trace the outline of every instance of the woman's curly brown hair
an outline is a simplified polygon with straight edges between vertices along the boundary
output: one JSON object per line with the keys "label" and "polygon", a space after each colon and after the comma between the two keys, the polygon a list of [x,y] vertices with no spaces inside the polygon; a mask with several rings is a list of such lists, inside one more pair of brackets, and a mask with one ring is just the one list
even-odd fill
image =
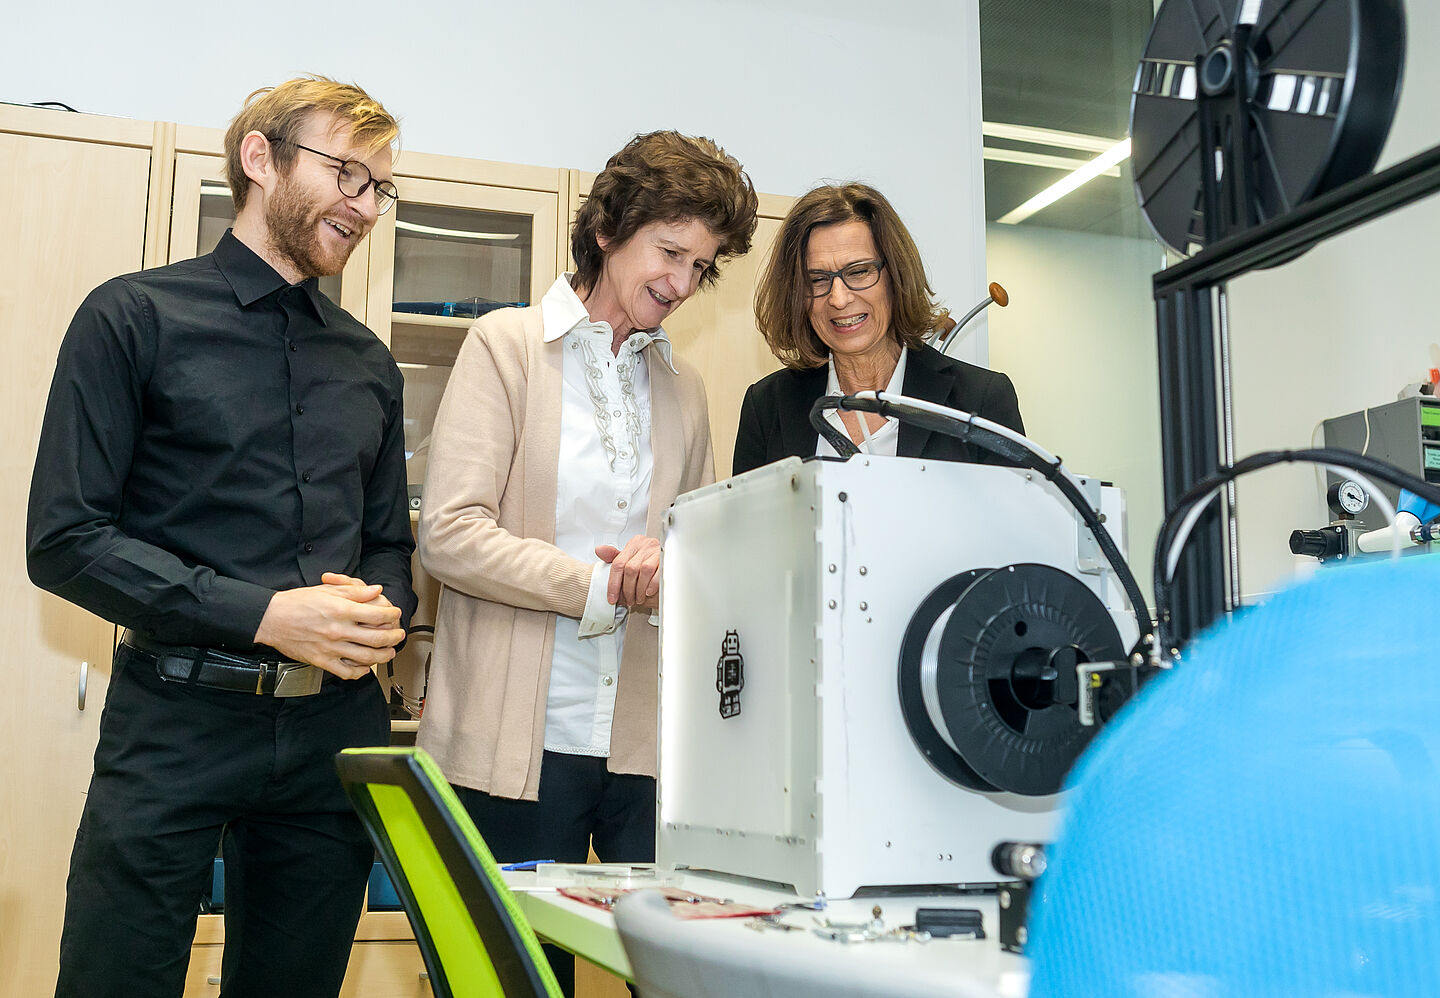
{"label": "woman's curly brown hair", "polygon": [[611,246],[621,246],[647,223],[700,220],[721,242],[715,258],[700,279],[700,287],[709,287],[718,278],[720,261],[747,253],[757,223],[758,199],[750,180],[737,161],[709,138],[685,136],[673,131],[658,131],[636,136],[609,160],[604,170],[596,177],[587,200],[576,213],[570,246],[576,264],[575,289],[581,296],[598,284],[605,256],[597,238],[604,237]]}

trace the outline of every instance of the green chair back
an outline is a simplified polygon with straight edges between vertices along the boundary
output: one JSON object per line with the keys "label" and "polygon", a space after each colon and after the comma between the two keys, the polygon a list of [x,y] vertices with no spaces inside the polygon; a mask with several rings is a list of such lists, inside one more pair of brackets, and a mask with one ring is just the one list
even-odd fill
{"label": "green chair back", "polygon": [[413,748],[361,748],[344,750],[335,757],[341,782],[376,846],[412,924],[436,996],[495,996],[499,998],[561,998],[561,992],[534,934],[503,881],[494,858],[438,767],[424,751]]}

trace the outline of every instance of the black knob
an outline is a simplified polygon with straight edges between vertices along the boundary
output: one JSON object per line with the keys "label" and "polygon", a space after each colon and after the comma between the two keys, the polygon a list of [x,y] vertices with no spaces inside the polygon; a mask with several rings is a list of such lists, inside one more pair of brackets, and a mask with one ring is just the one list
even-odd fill
{"label": "black knob", "polygon": [[1344,553],[1344,531],[1342,527],[1329,527],[1319,530],[1294,530],[1290,536],[1289,547],[1293,554],[1310,556],[1322,560]]}
{"label": "black knob", "polygon": [[992,866],[996,872],[1005,877],[1026,881],[1034,881],[1045,871],[1047,863],[1043,844],[1006,841],[997,844],[992,851],[991,860]]}

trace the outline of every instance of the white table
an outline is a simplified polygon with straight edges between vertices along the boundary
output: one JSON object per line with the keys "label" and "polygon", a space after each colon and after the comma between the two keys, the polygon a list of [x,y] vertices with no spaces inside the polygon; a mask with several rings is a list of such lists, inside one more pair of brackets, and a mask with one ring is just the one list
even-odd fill
{"label": "white table", "polygon": [[[998,943],[998,908],[994,895],[881,896],[831,902],[821,915],[839,923],[869,920],[873,906],[879,905],[886,928],[913,924],[916,907],[967,907],[981,910],[986,939],[936,939],[927,943],[882,941],[845,943],[824,939],[809,931],[814,913],[794,911],[786,916],[787,923],[808,926],[806,931],[755,930],[745,926],[745,918],[701,920],[697,932],[741,934],[749,947],[784,947],[791,953],[807,947],[831,959],[865,961],[875,966],[893,967],[897,980],[940,982],[959,998],[1022,998],[1028,989],[1029,971],[1025,958],[1001,950]],[[508,872],[503,874],[535,932],[546,940],[630,980],[631,972],[611,912],[560,896],[554,886],[537,886],[534,872]],[[688,892],[726,898],[749,905],[769,907],[800,900],[793,893],[743,878],[686,872],[677,886]]]}

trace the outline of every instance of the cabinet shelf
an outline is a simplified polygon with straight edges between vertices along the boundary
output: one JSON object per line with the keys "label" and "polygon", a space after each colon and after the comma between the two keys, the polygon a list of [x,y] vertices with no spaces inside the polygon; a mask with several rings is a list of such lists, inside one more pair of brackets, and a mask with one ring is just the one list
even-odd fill
{"label": "cabinet shelf", "polygon": [[435,315],[400,311],[392,311],[391,316],[392,327],[399,325],[418,327],[439,327],[449,329],[466,330],[476,320],[472,317]]}

